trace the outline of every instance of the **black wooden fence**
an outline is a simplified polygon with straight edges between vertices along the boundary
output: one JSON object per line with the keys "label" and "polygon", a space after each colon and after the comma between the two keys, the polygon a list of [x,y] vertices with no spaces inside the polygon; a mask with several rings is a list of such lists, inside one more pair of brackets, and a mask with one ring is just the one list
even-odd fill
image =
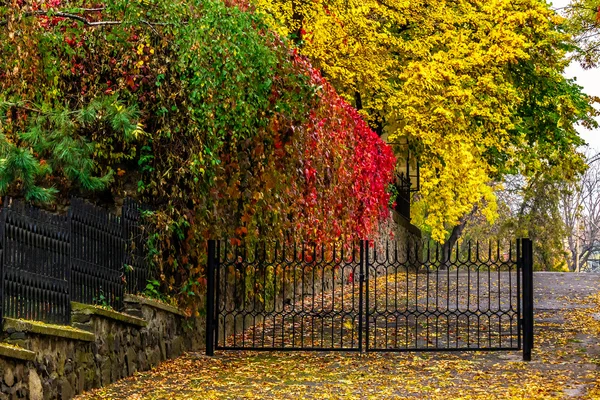
{"label": "black wooden fence", "polygon": [[130,198],[124,203],[121,218],[80,199],[72,199],[68,214],[64,216],[54,215],[14,199],[5,198],[0,209],[0,321],[3,316],[9,317],[44,321],[49,323],[66,324],[70,322],[71,301],[108,306],[118,310],[122,308],[125,291],[135,293],[143,291],[149,276],[149,269],[143,253],[145,237],[141,219],[140,206]]}

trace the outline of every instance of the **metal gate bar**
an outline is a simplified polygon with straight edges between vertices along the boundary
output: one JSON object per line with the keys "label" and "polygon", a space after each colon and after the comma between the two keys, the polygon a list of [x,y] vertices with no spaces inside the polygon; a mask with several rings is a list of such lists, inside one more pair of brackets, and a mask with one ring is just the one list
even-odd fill
{"label": "metal gate bar", "polygon": [[276,242],[261,243],[253,246],[239,247],[223,242],[210,242],[209,281],[215,284],[208,296],[216,299],[216,304],[207,305],[216,314],[208,319],[214,323],[208,328],[213,336],[214,349],[338,351],[361,351],[363,338],[363,281],[362,242],[319,245],[292,244],[283,246]]}
{"label": "metal gate bar", "polygon": [[401,246],[399,242],[374,243],[367,241],[321,245],[266,243],[250,246],[233,246],[226,242],[208,241],[207,293],[207,355],[213,355],[215,350],[355,351],[365,352],[436,351],[489,351],[522,350],[524,359],[530,361],[533,344],[533,297],[532,244],[530,239],[519,239],[503,246],[500,242],[458,244],[450,249],[419,242]]}
{"label": "metal gate bar", "polygon": [[399,250],[397,246],[390,248],[389,243],[381,250],[373,247],[366,280],[372,275],[386,277],[372,280],[366,287],[367,296],[372,304],[365,313],[369,322],[368,335],[370,339],[368,351],[418,351],[510,350],[519,349],[518,345],[520,338],[518,310],[519,299],[516,278],[520,273],[514,245],[510,244],[503,250],[499,244],[489,243],[485,246],[466,244],[459,254],[459,245],[454,248],[456,254],[445,254],[440,246]]}

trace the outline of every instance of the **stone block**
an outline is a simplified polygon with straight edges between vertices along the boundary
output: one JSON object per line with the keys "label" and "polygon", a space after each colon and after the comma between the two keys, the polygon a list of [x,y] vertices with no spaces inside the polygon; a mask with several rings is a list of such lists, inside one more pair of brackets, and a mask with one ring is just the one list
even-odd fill
{"label": "stone block", "polygon": [[90,324],[86,324],[75,322],[71,324],[73,325],[72,326],[80,330],[86,331],[92,333],[94,333],[94,326]]}
{"label": "stone block", "polygon": [[81,365],[86,364],[86,359],[87,357],[85,352],[78,349],[75,353],[75,361],[78,366]]}
{"label": "stone block", "polygon": [[24,340],[26,337],[26,333],[24,332],[15,332],[11,334],[10,334],[9,338],[11,339],[9,340]]}
{"label": "stone block", "polygon": [[50,377],[48,371],[47,373],[46,365],[42,362],[38,362],[36,359],[33,364],[39,376],[40,374],[42,378],[43,377],[49,378]]}
{"label": "stone block", "polygon": [[102,338],[98,338],[96,342],[97,348],[97,354],[98,354],[102,356],[106,356],[110,350],[108,346],[107,341]]}
{"label": "stone block", "polygon": [[142,329],[140,333],[141,339],[141,347],[144,348],[148,347],[150,345],[149,340],[148,330],[145,328],[143,329]]}
{"label": "stone block", "polygon": [[43,388],[41,380],[38,374],[35,369],[29,369],[29,400],[43,400]]}
{"label": "stone block", "polygon": [[[14,328],[17,332],[13,333],[26,332],[42,335],[65,338],[69,339],[85,341],[94,341],[94,335],[89,332],[82,331],[71,327],[67,327],[60,325],[47,324],[36,321],[27,321],[10,318],[4,318],[3,322],[5,329]],[[32,344],[32,349],[37,347]]]}
{"label": "stone block", "polygon": [[13,388],[11,390],[13,398],[27,398],[27,386],[22,382],[17,382]]}
{"label": "stone block", "polygon": [[100,364],[101,378],[101,385],[107,385],[112,382],[111,375],[111,363],[107,361],[109,360],[105,360]]}
{"label": "stone block", "polygon": [[120,351],[121,347],[121,339],[120,335],[116,335],[114,338],[114,342],[113,351],[117,353]]}
{"label": "stone block", "polygon": [[70,359],[73,360],[75,356],[75,342],[71,342],[67,343],[65,355],[66,359]]}
{"label": "stone block", "polygon": [[131,346],[127,351],[126,358],[127,361],[127,365],[128,375],[133,375],[136,371],[137,373],[137,356],[135,351]]}
{"label": "stone block", "polygon": [[183,341],[181,336],[178,336],[173,338],[171,345],[171,358],[179,357],[182,353],[183,347]]}
{"label": "stone block", "polygon": [[113,380],[117,380],[127,376],[123,374],[123,372],[122,363],[115,362],[116,358],[115,359],[111,359],[112,372],[112,376]]}
{"label": "stone block", "polygon": [[139,318],[144,318],[144,316],[141,310],[141,309],[128,308],[124,310],[124,313]]}
{"label": "stone block", "polygon": [[73,313],[71,317],[71,322],[74,323],[86,324],[91,321],[92,316],[91,314],[79,313]]}
{"label": "stone block", "polygon": [[43,392],[43,396],[44,400],[54,400],[59,398],[59,391],[58,386],[54,380],[42,380]]}
{"label": "stone block", "polygon": [[166,345],[164,340],[161,336],[158,341],[159,342],[159,346],[160,352],[161,361],[163,361],[167,359],[167,356]]}
{"label": "stone block", "polygon": [[60,398],[64,400],[69,400],[73,398],[74,396],[73,388],[69,382],[66,378],[63,378],[58,382]]}
{"label": "stone block", "polygon": [[17,382],[22,381],[24,377],[24,367],[22,364],[18,364],[15,368],[14,373],[15,373],[15,377]]}
{"label": "stone block", "polygon": [[149,365],[150,369],[151,368],[158,365],[159,364],[161,360],[161,356],[159,348],[155,346],[154,348],[147,348],[145,352],[146,352],[146,357],[148,361]]}
{"label": "stone block", "polygon": [[166,353],[166,359],[170,359],[173,358],[172,353],[172,347],[171,342],[167,342],[165,343]]}
{"label": "stone block", "polygon": [[98,368],[93,369],[91,368],[87,370],[80,369],[84,372],[85,377],[84,378],[84,390],[88,390],[92,388],[99,387],[101,384],[101,370]]}
{"label": "stone block", "polygon": [[3,381],[4,379],[4,384],[9,387],[13,386],[15,382],[15,378],[13,370],[11,367],[7,367],[4,372]]}
{"label": "stone block", "polygon": [[77,393],[79,394],[83,392],[86,388],[85,383],[85,375],[83,369],[80,369],[77,375]]}
{"label": "stone block", "polygon": [[134,330],[132,333],[135,332],[135,335],[133,335],[132,340],[132,345],[137,348],[141,348],[141,337],[138,332]]}
{"label": "stone block", "polygon": [[73,363],[71,359],[69,359],[65,361],[63,371],[64,374],[67,375],[71,374],[72,371],[73,373]]}
{"label": "stone block", "polygon": [[78,388],[78,375],[74,372],[64,378],[68,379],[67,380],[71,387],[73,392],[73,396],[75,396],[79,393],[77,392]]}
{"label": "stone block", "polygon": [[48,374],[51,375],[56,371],[56,365],[55,358],[48,354],[43,357],[44,364],[46,368],[45,368]]}
{"label": "stone block", "polygon": [[60,376],[65,375],[65,370],[66,358],[63,351],[59,353],[57,353],[58,356],[56,362],[56,366],[57,372]]}
{"label": "stone block", "polygon": [[144,351],[140,350],[138,353],[138,366],[140,371],[145,371],[149,369],[148,365],[148,361],[146,355]]}
{"label": "stone block", "polygon": [[107,350],[109,351],[114,348],[115,339],[115,335],[111,332],[106,334],[106,340]]}

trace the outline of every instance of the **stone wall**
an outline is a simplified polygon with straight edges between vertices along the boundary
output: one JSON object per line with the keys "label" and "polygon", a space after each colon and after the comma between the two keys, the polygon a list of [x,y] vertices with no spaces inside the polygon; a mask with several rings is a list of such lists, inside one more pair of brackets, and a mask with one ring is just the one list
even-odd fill
{"label": "stone wall", "polygon": [[391,247],[396,247],[399,254],[399,259],[394,261],[407,262],[411,264],[418,264],[420,260],[419,249],[422,249],[422,238],[420,230],[404,217],[395,211],[390,209],[390,218],[380,226],[379,233],[372,240],[376,243],[379,254],[384,253],[386,246]]}
{"label": "stone wall", "polygon": [[3,342],[0,346],[0,372],[1,384],[0,399],[69,399],[78,393],[105,385],[139,371],[148,370],[162,361],[179,356],[185,351],[196,351],[204,348],[204,321],[186,317],[179,309],[147,299],[128,295],[124,314],[94,306],[73,303],[72,327],[48,325],[38,322],[4,319]]}
{"label": "stone wall", "polygon": [[[5,319],[0,345],[0,399],[69,399],[79,393],[106,385],[136,372],[150,369],[162,361],[176,357],[187,351],[203,351],[205,347],[205,320],[200,318],[188,318],[176,308],[138,296],[126,296],[124,313],[119,313],[99,307],[73,303],[72,326],[68,327],[49,325],[37,322]],[[420,231],[394,212],[392,218],[381,230],[381,234],[372,239],[382,246],[390,237],[390,231],[394,234],[394,241],[418,261],[417,251],[411,253],[409,248],[420,241]],[[333,284],[347,283],[351,271],[356,273],[356,267],[352,266],[338,273],[331,271],[315,285],[308,281],[297,283],[296,292],[300,296],[312,296],[323,291],[330,290]],[[275,308],[281,309],[286,301],[295,301],[282,296],[276,300]],[[294,293],[294,288],[287,286],[287,293]],[[225,337],[235,332],[228,328]],[[231,292],[229,299],[233,300],[235,296]],[[226,307],[236,307],[231,303]]]}

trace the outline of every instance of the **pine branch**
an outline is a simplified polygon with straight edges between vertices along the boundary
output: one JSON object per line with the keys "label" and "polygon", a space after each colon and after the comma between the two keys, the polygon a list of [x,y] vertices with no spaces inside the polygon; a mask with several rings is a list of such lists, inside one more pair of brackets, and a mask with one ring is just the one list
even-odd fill
{"label": "pine branch", "polygon": [[39,109],[30,107],[25,105],[25,103],[7,102],[0,102],[0,107],[4,106],[7,107],[15,107],[23,109],[23,110],[38,113],[43,113],[43,111]]}

